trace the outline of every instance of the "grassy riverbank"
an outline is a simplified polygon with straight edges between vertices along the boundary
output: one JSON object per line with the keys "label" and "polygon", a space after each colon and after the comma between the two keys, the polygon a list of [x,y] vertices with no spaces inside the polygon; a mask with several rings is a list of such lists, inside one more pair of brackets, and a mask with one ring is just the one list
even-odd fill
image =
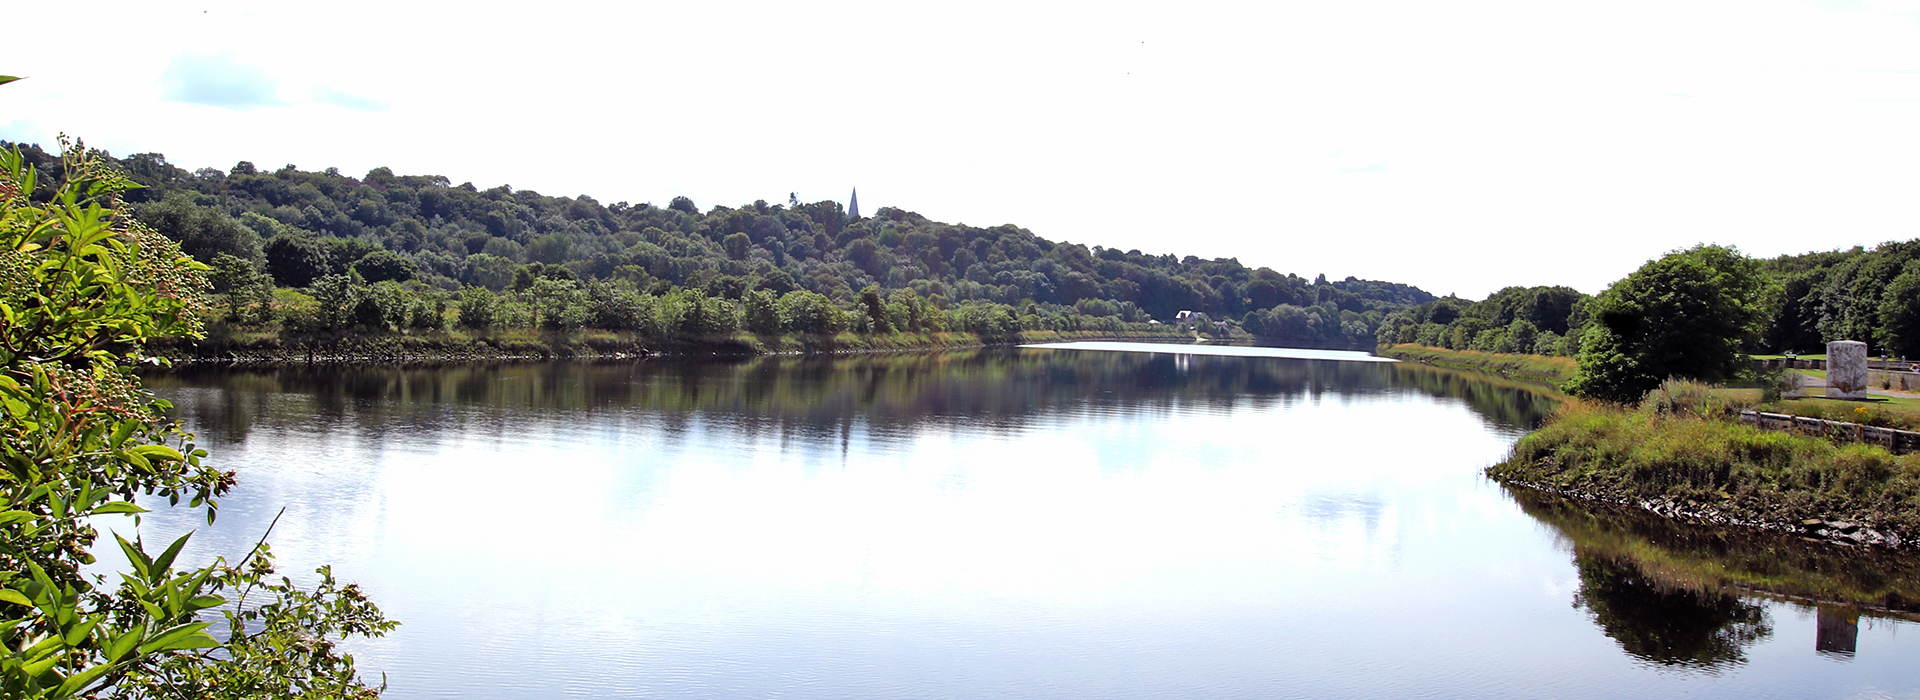
{"label": "grassy riverbank", "polygon": [[1577,366],[1572,358],[1525,354],[1510,354],[1448,349],[1408,343],[1379,347],[1377,353],[1382,356],[1454,369],[1488,372],[1512,379],[1558,388],[1574,376]]}
{"label": "grassy riverbank", "polygon": [[566,333],[546,333],[522,329],[487,333],[460,329],[406,333],[327,333],[289,334],[270,330],[216,329],[208,338],[195,343],[177,343],[158,350],[175,361],[205,362],[406,361],[575,358],[657,355],[738,355],[896,351],[1101,339],[1192,342],[1192,334],[1172,329],[1161,331],[1063,331],[1041,330],[995,335],[956,332],[863,334],[848,332],[830,335],[793,334],[764,336],[743,332],[719,336],[662,336],[591,329]]}
{"label": "grassy riverbank", "polygon": [[1764,431],[1735,422],[1721,407],[1702,403],[1665,403],[1656,400],[1632,410],[1570,400],[1547,425],[1517,442],[1509,458],[1487,470],[1498,481],[1582,498],[1635,505],[1669,517],[1760,526],[1843,540],[1868,541],[1883,537],[1910,544],[1920,533],[1920,455],[1896,456],[1879,447],[1855,444],[1839,445],[1822,438]]}

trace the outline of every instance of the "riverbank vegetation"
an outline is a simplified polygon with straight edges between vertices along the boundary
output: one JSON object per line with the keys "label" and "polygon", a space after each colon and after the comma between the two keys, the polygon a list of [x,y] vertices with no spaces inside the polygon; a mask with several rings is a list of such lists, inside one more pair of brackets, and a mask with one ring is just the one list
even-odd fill
{"label": "riverbank vegetation", "polygon": [[1823,438],[1760,430],[1729,418],[1734,405],[1702,384],[1670,381],[1636,408],[1596,402],[1569,401],[1545,427],[1518,440],[1507,460],[1489,469],[1489,474],[1500,481],[1596,500],[1636,504],[1669,515],[1798,529],[1805,525],[1843,522],[1910,544],[1920,533],[1920,455],[1894,455],[1877,446],[1835,443]]}
{"label": "riverbank vegetation", "polygon": [[1823,437],[1763,431],[1736,421],[1736,409],[1751,408],[1881,426],[1909,427],[1913,420],[1906,408],[1886,401],[1836,406],[1838,402],[1794,397],[1803,376],[1788,370],[1762,371],[1741,352],[1759,343],[1783,289],[1758,262],[1720,246],[1698,246],[1654,260],[1579,306],[1589,319],[1578,337],[1577,368],[1563,386],[1573,398],[1539,430],[1518,440],[1508,459],[1487,472],[1504,483],[1605,502],[1632,504],[1666,516],[1785,529],[1850,541],[1900,546],[1920,537],[1920,455],[1897,456],[1878,446],[1838,444]]}
{"label": "riverbank vegetation", "polygon": [[[681,196],[661,206],[544,195],[503,185],[487,189],[430,175],[400,175],[379,167],[357,178],[334,170],[262,169],[244,161],[225,171],[204,168],[190,172],[148,152],[113,162],[144,187],[125,195],[140,219],[210,267],[218,316],[208,334],[314,339],[332,333],[403,335],[449,329],[562,331],[596,329],[692,342],[744,332],[758,336],[960,333],[1000,337],[1030,331],[1135,333],[1176,321],[1203,335],[1257,334],[1288,345],[1371,347],[1383,316],[1435,297],[1409,285],[1354,279],[1304,278],[1223,258],[1212,260],[1051,241],[1013,225],[980,227],[938,222],[897,207],[858,217],[831,200],[701,207]],[[62,175],[58,159],[31,145],[13,146],[57,183]]]}

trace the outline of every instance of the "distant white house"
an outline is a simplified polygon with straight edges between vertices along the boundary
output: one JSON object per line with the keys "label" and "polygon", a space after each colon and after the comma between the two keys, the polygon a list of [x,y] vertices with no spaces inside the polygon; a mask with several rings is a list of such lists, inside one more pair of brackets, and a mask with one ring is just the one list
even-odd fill
{"label": "distant white house", "polygon": [[1192,325],[1197,321],[1198,312],[1183,309],[1176,314],[1173,320],[1173,324],[1183,326]]}

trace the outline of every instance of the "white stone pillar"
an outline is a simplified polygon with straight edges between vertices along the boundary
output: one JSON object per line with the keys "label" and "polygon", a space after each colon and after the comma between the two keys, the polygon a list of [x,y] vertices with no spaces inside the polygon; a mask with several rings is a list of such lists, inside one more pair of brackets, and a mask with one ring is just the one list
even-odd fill
{"label": "white stone pillar", "polygon": [[1868,386],[1867,346],[1864,342],[1843,340],[1828,343],[1826,397],[1834,399],[1865,399]]}

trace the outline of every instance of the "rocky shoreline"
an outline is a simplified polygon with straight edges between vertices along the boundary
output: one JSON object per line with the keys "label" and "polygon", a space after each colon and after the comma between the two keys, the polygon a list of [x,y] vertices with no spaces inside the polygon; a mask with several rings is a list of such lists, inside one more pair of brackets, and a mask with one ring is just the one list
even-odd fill
{"label": "rocky shoreline", "polygon": [[1698,502],[1688,502],[1670,497],[1641,499],[1514,478],[1488,475],[1497,482],[1510,487],[1520,487],[1573,499],[1636,508],[1674,521],[1751,528],[1794,535],[1806,540],[1846,546],[1879,547],[1895,550],[1915,550],[1919,544],[1912,535],[1872,524],[1864,518],[1842,514],[1832,514],[1816,518],[1799,518],[1758,514],[1738,506],[1732,510]]}

